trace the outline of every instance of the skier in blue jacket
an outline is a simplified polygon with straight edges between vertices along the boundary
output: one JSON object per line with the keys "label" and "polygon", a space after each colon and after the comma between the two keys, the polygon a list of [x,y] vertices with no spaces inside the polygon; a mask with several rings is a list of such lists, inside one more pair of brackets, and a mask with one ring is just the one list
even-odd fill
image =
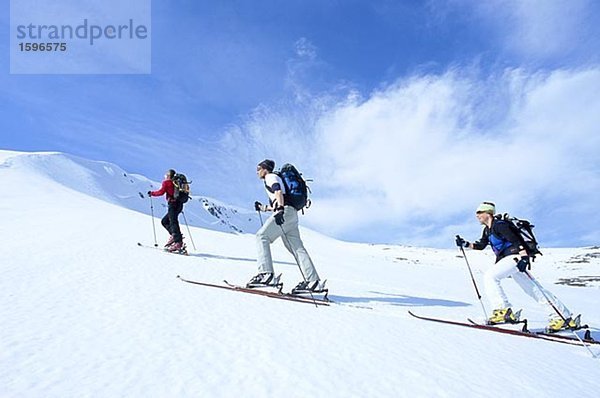
{"label": "skier in blue jacket", "polygon": [[[527,271],[530,264],[530,259],[521,239],[510,227],[508,222],[495,217],[495,205],[490,202],[483,202],[476,210],[476,217],[484,227],[481,238],[477,241],[470,243],[458,236],[456,240],[457,245],[476,250],[482,250],[490,244],[496,256],[496,263],[484,274],[484,287],[494,311],[487,323],[493,324],[518,321],[518,313],[513,312],[511,305],[505,292],[501,285],[502,280],[510,277],[520,286],[523,291],[539,303],[549,307],[549,321],[547,330],[553,332],[563,329],[575,329],[579,327],[580,317],[573,318],[568,308],[550,292],[542,287]],[[552,303],[554,309],[548,302]]]}

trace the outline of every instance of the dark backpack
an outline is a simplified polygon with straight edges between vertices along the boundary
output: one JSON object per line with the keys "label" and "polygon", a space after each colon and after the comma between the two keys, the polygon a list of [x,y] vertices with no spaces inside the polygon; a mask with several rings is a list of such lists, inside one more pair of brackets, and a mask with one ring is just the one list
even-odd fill
{"label": "dark backpack", "polygon": [[311,206],[311,202],[308,197],[309,189],[305,181],[302,177],[302,175],[292,164],[284,164],[278,172],[275,172],[282,180],[284,184],[286,193],[284,197],[285,204],[290,205],[297,210],[302,210]]}
{"label": "dark backpack", "polygon": [[507,213],[495,215],[495,219],[507,222],[510,228],[519,238],[528,255],[534,260],[536,255],[542,255],[539,249],[537,241],[533,233],[533,229],[535,226],[528,221],[514,217],[512,217]]}
{"label": "dark backpack", "polygon": [[172,181],[174,185],[174,194],[173,196],[176,201],[181,203],[185,203],[189,200],[190,196],[190,189],[189,184],[192,182],[188,182],[186,176],[182,174],[178,173],[173,176]]}

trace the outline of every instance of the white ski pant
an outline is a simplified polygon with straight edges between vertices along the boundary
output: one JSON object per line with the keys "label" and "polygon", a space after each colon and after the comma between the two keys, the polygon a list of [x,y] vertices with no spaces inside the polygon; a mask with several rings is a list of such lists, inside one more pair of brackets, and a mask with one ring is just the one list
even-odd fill
{"label": "white ski pant", "polygon": [[565,318],[571,317],[571,313],[561,301],[550,292],[542,287],[538,282],[531,279],[524,273],[520,272],[516,266],[515,258],[519,259],[519,257],[513,256],[507,256],[491,267],[484,275],[484,284],[488,299],[493,309],[512,307],[501,285],[501,280],[510,277],[520,286],[523,291],[539,303],[548,307],[548,315],[549,319],[559,317],[555,310],[547,303],[549,299]]}
{"label": "white ski pant", "polygon": [[273,214],[267,219],[262,227],[257,231],[256,236],[258,259],[258,269],[260,273],[267,272],[274,273],[273,263],[270,246],[277,238],[282,237],[283,242],[288,251],[293,254],[296,261],[301,268],[304,278],[310,282],[319,280],[319,276],[311,259],[303,245],[298,228],[298,217],[296,209],[291,206],[284,206],[284,222],[281,226],[276,224]]}

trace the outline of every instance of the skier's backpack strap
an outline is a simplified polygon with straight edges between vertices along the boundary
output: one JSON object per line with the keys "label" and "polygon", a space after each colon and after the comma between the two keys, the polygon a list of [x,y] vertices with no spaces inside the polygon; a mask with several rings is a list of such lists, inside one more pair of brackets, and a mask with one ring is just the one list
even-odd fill
{"label": "skier's backpack strap", "polygon": [[[264,184],[265,186],[265,188],[268,192],[272,194],[276,192],[266,183],[266,180]],[[275,174],[277,174],[276,172]]]}

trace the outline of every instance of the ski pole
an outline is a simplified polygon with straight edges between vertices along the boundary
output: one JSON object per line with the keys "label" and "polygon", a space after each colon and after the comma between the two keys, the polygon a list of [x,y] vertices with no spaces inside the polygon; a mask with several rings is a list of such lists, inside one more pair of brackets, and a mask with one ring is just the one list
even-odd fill
{"label": "ski pole", "polygon": [[[480,303],[486,320],[489,319],[482,300],[482,297],[479,291],[469,263],[465,252],[463,247],[461,245],[460,248],[468,268],[470,276],[476,292],[478,299]],[[455,237],[459,238],[459,234]]]}
{"label": "ski pole", "polygon": [[[568,327],[568,321],[560,311],[556,307],[549,298],[544,291],[543,287],[539,283],[529,272],[525,271],[524,272],[528,277],[536,286],[547,302],[565,323]],[[584,347],[589,351],[593,358],[598,358],[593,352],[590,348],[589,345],[584,342],[575,331],[571,329],[572,334],[577,338]]]}
{"label": "ski pole", "polygon": [[[287,243],[287,247],[289,247],[292,254],[298,267],[303,278],[304,282],[307,282],[306,278],[302,269],[300,265],[299,259],[298,259],[296,254],[293,249],[292,251],[292,246],[291,246],[288,238],[287,235],[284,230],[282,225],[280,225],[283,235],[284,238]],[[318,308],[318,306],[314,297],[313,293],[309,289],[309,293],[313,301],[314,305]]]}
{"label": "ski pole", "polygon": [[184,219],[190,240],[195,251],[196,251],[196,249],[191,232],[189,228],[189,226],[184,212],[183,211],[181,212],[184,218]]}
{"label": "ski pole", "polygon": [[545,293],[542,287],[537,280],[535,280],[529,272],[525,271],[524,272],[528,277],[536,286],[542,294],[546,300],[547,302],[566,324],[567,320],[554,304],[548,297]]}
{"label": "ski pole", "polygon": [[262,215],[261,216],[260,210],[257,210],[257,214],[258,213],[261,226],[262,228],[263,224]]}
{"label": "ski pole", "polygon": [[151,214],[153,231],[154,241],[154,246],[157,247],[158,247],[154,220],[153,203],[152,199],[152,195],[149,195],[150,200]]}

